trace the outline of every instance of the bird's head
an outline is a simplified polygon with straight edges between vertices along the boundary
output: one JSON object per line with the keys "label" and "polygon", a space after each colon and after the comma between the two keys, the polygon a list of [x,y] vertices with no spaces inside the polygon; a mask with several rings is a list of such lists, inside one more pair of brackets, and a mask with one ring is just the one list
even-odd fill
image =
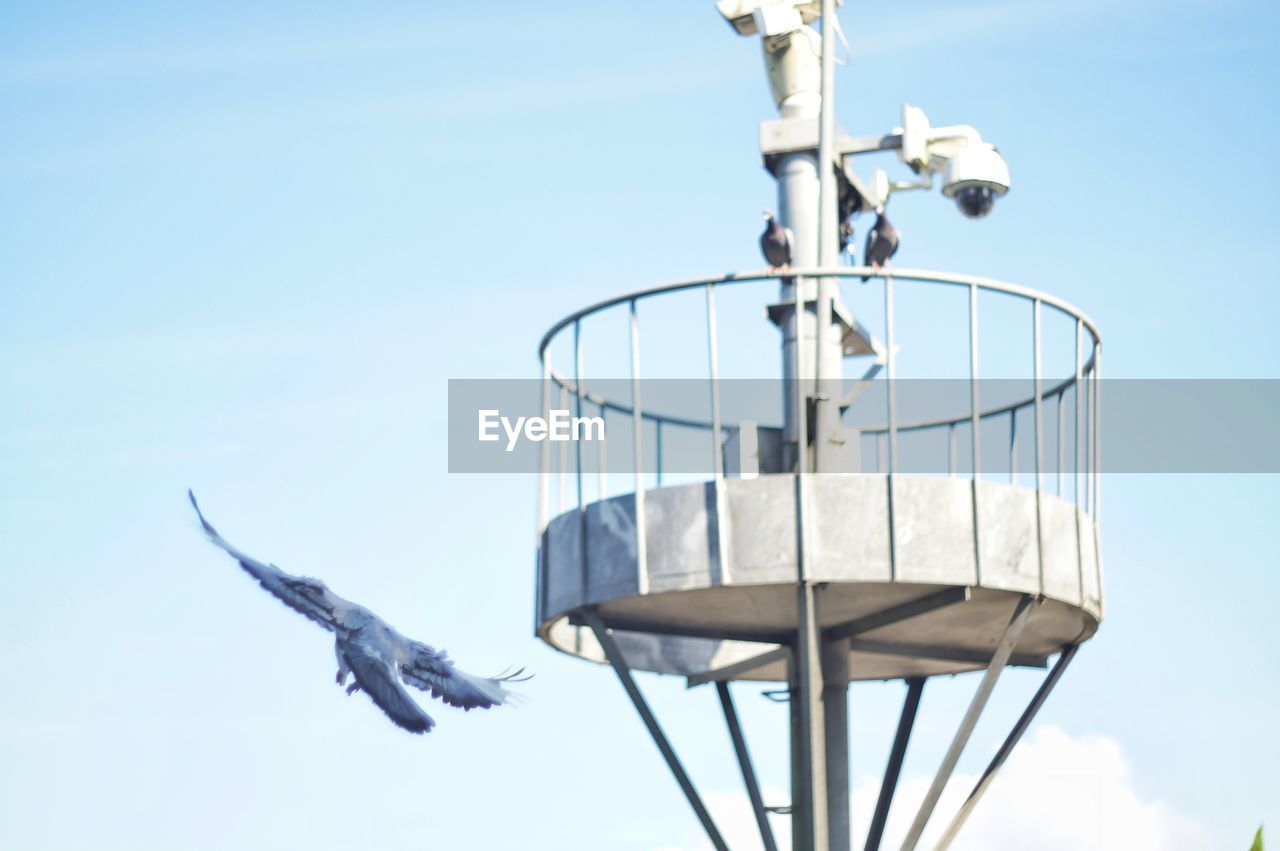
{"label": "bird's head", "polygon": [[774,216],[773,212],[770,210],[764,210],[762,213],[763,218],[766,220],[772,220]]}

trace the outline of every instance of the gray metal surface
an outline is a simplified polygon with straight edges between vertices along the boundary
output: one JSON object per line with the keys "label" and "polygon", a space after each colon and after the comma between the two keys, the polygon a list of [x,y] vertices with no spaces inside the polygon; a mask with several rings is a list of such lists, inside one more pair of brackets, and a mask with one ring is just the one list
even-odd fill
{"label": "gray metal surface", "polygon": [[[883,679],[985,669],[1015,597],[1025,592],[1046,597],[1016,648],[1016,662],[1032,664],[1092,635],[1102,614],[1090,520],[1070,503],[1043,493],[1039,512],[1045,520],[1037,536],[1036,492],[1003,483],[978,481],[980,534],[977,545],[986,568],[979,584],[974,561],[973,490],[968,479],[899,475],[897,479],[895,525],[899,525],[898,580],[892,580],[885,476],[868,475],[815,475],[804,478],[811,510],[809,542],[821,626],[832,638],[857,632],[849,653],[853,679]],[[696,483],[648,490],[645,501],[648,551],[642,575],[636,544],[635,499],[628,495],[590,504],[584,509],[585,535],[581,535],[577,510],[553,519],[545,532],[539,634],[558,649],[601,662],[600,648],[569,621],[582,605],[596,605],[605,621],[619,630],[633,668],[689,676],[734,664],[789,641],[797,626],[794,476],[768,475],[753,479],[724,479],[719,507],[714,483]],[[778,680],[785,678],[782,660],[741,671],[740,678]],[[885,611],[901,606],[921,613],[899,621]],[[722,568],[715,557],[721,535],[729,561]],[[580,549],[585,539],[590,557],[584,567]],[[582,594],[584,569],[588,596]]]}

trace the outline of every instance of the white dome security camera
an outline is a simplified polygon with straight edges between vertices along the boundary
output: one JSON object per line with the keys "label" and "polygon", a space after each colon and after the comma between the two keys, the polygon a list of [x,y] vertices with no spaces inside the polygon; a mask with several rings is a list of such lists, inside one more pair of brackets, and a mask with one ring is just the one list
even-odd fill
{"label": "white dome security camera", "polygon": [[932,128],[923,111],[916,107],[903,105],[903,126],[896,130],[899,157],[918,174],[924,174],[924,180],[911,183],[892,184],[890,189],[907,189],[928,188],[935,174],[943,174],[943,194],[955,201],[962,214],[969,218],[980,218],[990,214],[997,198],[1006,194],[1010,186],[1009,168],[995,146],[984,141],[975,129],[965,125]]}
{"label": "white dome security camera", "polygon": [[947,196],[954,199],[963,215],[969,218],[981,218],[990,213],[997,198],[1004,195],[1009,190],[1010,182],[1008,166],[994,146],[988,143],[971,143],[962,147],[947,159],[942,192]]}

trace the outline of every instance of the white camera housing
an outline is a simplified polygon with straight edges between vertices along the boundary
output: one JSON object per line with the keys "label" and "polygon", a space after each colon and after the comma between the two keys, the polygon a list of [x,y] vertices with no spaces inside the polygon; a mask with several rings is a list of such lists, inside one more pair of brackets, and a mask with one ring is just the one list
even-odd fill
{"label": "white camera housing", "polygon": [[899,157],[916,172],[928,176],[922,184],[905,184],[896,188],[919,188],[929,185],[934,174],[943,174],[943,195],[955,200],[959,209],[966,217],[977,218],[987,215],[993,207],[996,199],[1006,194],[1010,186],[1009,167],[993,144],[984,142],[976,130],[966,125],[932,128],[922,110],[905,104],[903,110],[903,126],[896,131],[900,140]]}
{"label": "white camera housing", "polygon": [[1010,183],[1009,170],[1007,164],[994,146],[988,143],[981,143],[977,145],[967,145],[947,160],[944,173],[943,194],[953,198],[958,190],[971,186],[987,186],[999,196],[1004,195],[1008,191]]}
{"label": "white camera housing", "polygon": [[[784,10],[798,14],[802,24],[809,24],[821,16],[821,0],[717,0],[716,5],[717,10],[739,35],[748,36],[761,32],[766,36],[779,34],[760,29],[759,20],[756,15],[756,11],[763,11],[766,17],[772,19],[775,10]],[[842,0],[836,0],[837,7],[842,6]]]}
{"label": "white camera housing", "polygon": [[805,25],[801,14],[797,9],[788,4],[775,3],[758,7],[754,10],[753,15],[755,30],[767,38],[780,35],[799,30]]}
{"label": "white camera housing", "polygon": [[942,194],[955,200],[962,213],[969,218],[983,217],[990,212],[997,198],[1007,193],[1010,183],[1008,166],[994,146],[988,143],[970,144],[961,148],[946,161]]}

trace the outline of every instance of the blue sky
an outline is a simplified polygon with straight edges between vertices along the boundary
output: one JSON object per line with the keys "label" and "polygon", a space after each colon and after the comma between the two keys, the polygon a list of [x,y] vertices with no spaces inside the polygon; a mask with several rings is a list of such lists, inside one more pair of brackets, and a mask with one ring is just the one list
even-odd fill
{"label": "blue sky", "polygon": [[[773,115],[756,45],[731,34],[708,3],[546,4],[437,5],[433,4],[5,4],[0,19],[0,581],[9,604],[0,623],[8,685],[0,694],[0,819],[6,846],[34,849],[452,847],[691,849],[692,818],[609,672],[556,654],[530,637],[534,487],[531,477],[448,476],[445,439],[447,378],[536,376],[535,342],[558,317],[607,295],[663,281],[760,265],[755,239],[774,190],[756,152],[756,123]],[[839,77],[841,125],[854,134],[889,130],[906,100],[940,123],[974,123],[1009,159],[1015,187],[988,220],[969,222],[932,194],[894,200],[904,265],[988,275],[1062,295],[1099,321],[1111,377],[1280,377],[1275,224],[1280,17],[1264,3],[1049,2],[849,4],[841,15],[855,54]],[[1109,617],[1040,717],[1064,741],[1113,748],[1126,795],[1214,847],[1245,847],[1259,821],[1280,825],[1274,601],[1280,588],[1271,528],[1280,486],[1269,476],[1109,476],[1103,534]],[[328,639],[266,597],[197,535],[183,493],[191,485],[229,539],[287,569],[314,574],[482,673],[516,661],[538,671],[529,708],[476,716],[441,710],[436,734],[412,739],[333,686]],[[739,787],[712,696],[646,677],[657,707],[701,785],[731,813]],[[857,780],[878,776],[901,690],[891,685],[853,688]],[[930,773],[973,680],[931,684],[907,776]],[[740,701],[767,784],[785,788],[784,712],[745,691]],[[1037,683],[1036,673],[1012,672],[960,768],[978,770]]]}

